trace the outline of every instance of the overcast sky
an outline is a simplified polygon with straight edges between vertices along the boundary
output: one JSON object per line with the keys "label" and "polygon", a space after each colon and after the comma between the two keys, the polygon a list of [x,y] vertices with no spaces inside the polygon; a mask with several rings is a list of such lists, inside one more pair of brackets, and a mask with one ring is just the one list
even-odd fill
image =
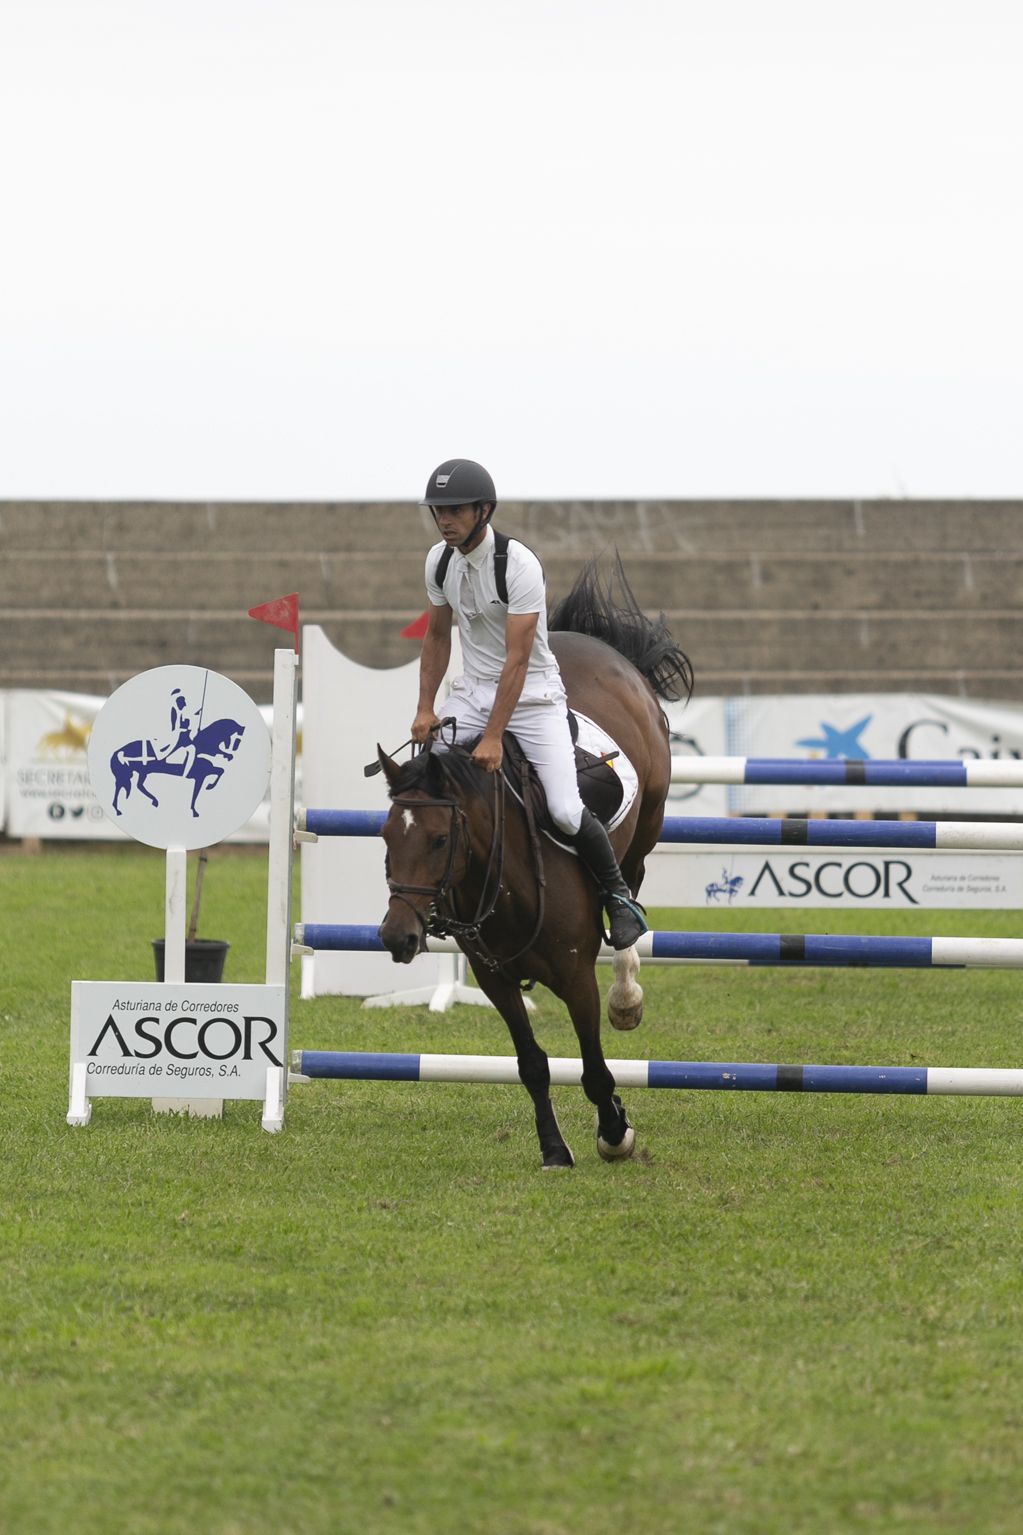
{"label": "overcast sky", "polygon": [[452,454],[481,458],[504,496],[1023,495],[1023,4],[1005,0],[0,0],[0,497],[377,498],[419,496],[432,466]]}

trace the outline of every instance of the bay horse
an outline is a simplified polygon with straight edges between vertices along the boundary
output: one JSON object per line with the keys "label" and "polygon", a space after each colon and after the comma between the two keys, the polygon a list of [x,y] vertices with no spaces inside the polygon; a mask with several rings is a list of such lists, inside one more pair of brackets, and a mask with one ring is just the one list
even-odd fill
{"label": "bay horse", "polygon": [[[378,747],[378,757],[392,804],[383,828],[390,900],[378,934],[395,962],[408,963],[422,950],[427,935],[451,933],[467,957],[478,984],[508,1024],[521,1079],[532,1100],[544,1169],[575,1165],[551,1104],[548,1058],[534,1037],[522,995],[522,986],[541,982],[565,1003],[577,1035],[583,1064],[582,1087],[596,1109],[598,1154],[607,1161],[628,1157],[636,1138],[602,1051],[600,996],[595,967],[604,929],[596,882],[550,827],[542,840],[524,803],[504,783],[507,772],[489,775],[476,765],[465,746],[423,750],[401,765]],[[662,616],[656,621],[642,614],[618,560],[606,585],[592,561],[549,617],[549,641],[559,664],[570,707],[603,728],[635,767],[639,787],[627,815],[609,836],[633,897],[640,891],[646,857],[659,839],[671,769],[668,723],[658,699],[688,698],[693,687],[690,662],[674,641]],[[633,948],[615,955],[616,981],[609,997],[609,1018],[617,1027],[634,1028],[642,1016],[642,992],[634,980],[640,963]]]}

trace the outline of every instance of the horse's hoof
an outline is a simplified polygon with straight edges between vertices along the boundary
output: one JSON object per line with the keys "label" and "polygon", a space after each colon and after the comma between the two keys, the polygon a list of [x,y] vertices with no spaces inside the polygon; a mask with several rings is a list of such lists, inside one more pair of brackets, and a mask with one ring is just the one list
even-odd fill
{"label": "horse's hoof", "polygon": [[612,1027],[619,1031],[631,1031],[638,1027],[642,1021],[643,1015],[643,1003],[641,999],[638,1003],[630,1006],[612,1006],[609,1000],[608,1013],[608,1018]]}
{"label": "horse's hoof", "polygon": [[603,1160],[609,1162],[629,1158],[634,1154],[636,1139],[635,1130],[629,1125],[620,1143],[613,1145],[604,1140],[598,1130],[597,1139],[597,1147],[598,1153]]}
{"label": "horse's hoof", "polygon": [[544,1158],[542,1171],[559,1170],[571,1170],[575,1165],[575,1159],[569,1147],[565,1145],[563,1149]]}

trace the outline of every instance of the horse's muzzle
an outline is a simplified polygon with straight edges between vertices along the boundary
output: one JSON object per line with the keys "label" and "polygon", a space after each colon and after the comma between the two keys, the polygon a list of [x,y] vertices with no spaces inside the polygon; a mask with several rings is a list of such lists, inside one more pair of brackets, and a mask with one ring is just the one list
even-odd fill
{"label": "horse's muzzle", "polygon": [[395,963],[409,964],[421,950],[421,934],[418,927],[413,930],[393,921],[388,913],[378,931],[378,936]]}

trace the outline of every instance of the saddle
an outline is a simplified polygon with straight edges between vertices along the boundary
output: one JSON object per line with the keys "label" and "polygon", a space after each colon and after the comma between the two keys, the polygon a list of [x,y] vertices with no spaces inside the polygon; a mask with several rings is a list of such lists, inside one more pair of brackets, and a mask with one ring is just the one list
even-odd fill
{"label": "saddle", "polygon": [[[578,745],[578,721],[571,709],[568,716],[574,748],[578,788],[583,804],[607,827],[621,805],[624,794],[624,786],[619,776],[609,764],[618,755],[615,751],[602,757]],[[530,794],[537,824],[559,840],[565,836],[551,821],[544,790],[515,736],[507,731],[503,738],[504,758],[503,773],[510,788],[522,799],[526,791]],[[467,745],[470,751],[474,742]]]}

